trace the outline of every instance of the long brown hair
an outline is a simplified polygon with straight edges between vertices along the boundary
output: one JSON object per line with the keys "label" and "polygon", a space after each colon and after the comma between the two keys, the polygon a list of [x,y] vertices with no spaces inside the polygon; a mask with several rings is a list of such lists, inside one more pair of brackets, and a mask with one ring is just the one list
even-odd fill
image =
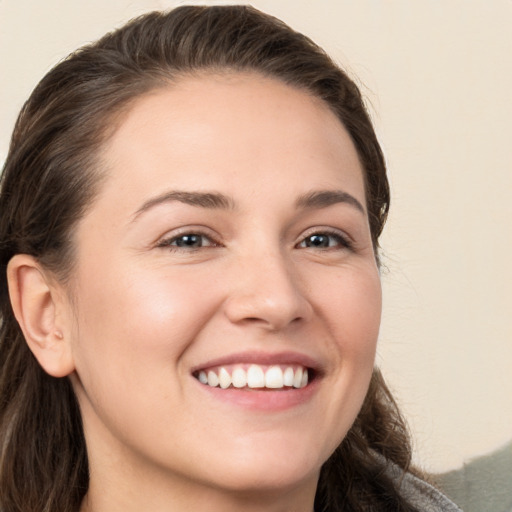
{"label": "long brown hair", "polygon": [[[1,181],[0,210],[0,511],[5,512],[77,512],[88,487],[88,462],[79,409],[69,380],[50,377],[39,367],[24,341],[8,299],[6,267],[11,257],[19,252],[33,255],[64,282],[73,268],[72,228],[87,210],[101,183],[102,173],[96,157],[115,127],[119,115],[139,96],[184,75],[207,70],[255,71],[322,98],[348,130],[363,165],[370,227],[376,256],[379,238],[389,209],[389,193],[384,158],[359,91],[351,79],[313,42],[276,19],[247,6],[187,7],[165,13],[153,12],[136,19],[98,41],[75,52],[49,72],[37,86],[18,117]],[[402,497],[385,467],[388,460],[407,471],[410,461],[410,447],[404,423],[379,371],[375,369],[362,410],[343,442],[322,468],[315,504],[316,510],[345,511],[368,510],[413,511]]]}

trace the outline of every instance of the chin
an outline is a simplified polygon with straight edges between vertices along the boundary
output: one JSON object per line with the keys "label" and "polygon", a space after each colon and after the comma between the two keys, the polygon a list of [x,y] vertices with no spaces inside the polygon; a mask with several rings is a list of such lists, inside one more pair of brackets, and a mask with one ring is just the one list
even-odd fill
{"label": "chin", "polygon": [[221,464],[217,464],[216,468],[212,468],[212,476],[220,487],[228,488],[234,492],[246,493],[266,491],[281,491],[303,485],[307,482],[317,482],[322,464],[328,458],[335,447],[331,450],[324,447],[321,451],[315,450],[307,440],[276,439],[266,441],[263,447],[260,443],[255,443],[252,448],[246,446],[239,451],[229,450]]}
{"label": "chin", "polygon": [[246,494],[259,493],[280,493],[289,491],[308,482],[314,482],[315,486],[320,472],[320,467],[304,467],[292,466],[293,462],[288,464],[267,465],[264,467],[257,467],[236,468],[233,470],[229,470],[220,478],[216,477],[219,482],[219,486],[234,493]]}

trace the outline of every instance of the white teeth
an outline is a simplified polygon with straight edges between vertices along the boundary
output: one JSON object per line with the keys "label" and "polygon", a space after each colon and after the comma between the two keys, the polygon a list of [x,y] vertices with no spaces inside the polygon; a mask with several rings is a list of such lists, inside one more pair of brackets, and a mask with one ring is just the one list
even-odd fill
{"label": "white teeth", "polygon": [[300,387],[302,388],[305,387],[308,383],[308,372],[306,368],[303,372],[301,383]]}
{"label": "white teeth", "polygon": [[265,386],[265,376],[263,370],[260,366],[255,365],[251,365],[247,372],[247,384],[249,388],[261,388]]}
{"label": "white teeth", "polygon": [[221,367],[219,373],[219,381],[220,387],[224,389],[228,388],[231,384],[231,377],[230,375],[225,368]]}
{"label": "white teeth", "polygon": [[241,368],[237,368],[233,371],[232,376],[232,383],[235,388],[241,388],[246,386],[247,382],[247,375],[245,371]]}
{"label": "white teeth", "polygon": [[288,367],[285,371],[283,377],[283,384],[290,387],[293,386],[294,378],[294,371],[292,367]]}
{"label": "white teeth", "polygon": [[293,387],[299,389],[308,386],[308,369],[301,367],[294,368],[290,366],[284,369],[280,366],[276,365],[268,367],[265,371],[260,365],[253,364],[246,370],[240,366],[233,367],[231,375],[226,367],[221,367],[216,370],[203,371],[199,371],[196,378],[203,384],[212,387],[218,387],[225,389],[230,387],[239,388],[249,387],[250,388],[257,388],[280,389]]}
{"label": "white teeth", "polygon": [[302,387],[301,386],[303,374],[303,372],[302,368],[298,368],[296,371],[294,376],[293,387],[298,388]]}
{"label": "white teeth", "polygon": [[208,385],[212,387],[215,387],[219,385],[219,379],[216,373],[212,371],[209,371],[208,374]]}
{"label": "white teeth", "polygon": [[265,387],[274,389],[283,388],[283,373],[280,367],[276,366],[271,366],[267,371],[265,375]]}

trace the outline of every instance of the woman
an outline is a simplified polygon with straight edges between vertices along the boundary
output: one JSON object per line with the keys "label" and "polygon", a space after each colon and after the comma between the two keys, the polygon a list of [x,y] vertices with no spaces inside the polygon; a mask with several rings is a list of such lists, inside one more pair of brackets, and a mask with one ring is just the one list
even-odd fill
{"label": "woman", "polygon": [[315,44],[277,20],[248,7],[181,7],[167,14],[149,13],[73,54],[44,77],[19,115],[2,178],[0,232],[2,276],[1,377],[1,511],[230,510],[375,510],[381,511],[458,510],[454,505],[409,472],[410,449],[403,421],[374,361],[381,306],[377,243],[388,212],[389,194],[383,157],[357,87]]}

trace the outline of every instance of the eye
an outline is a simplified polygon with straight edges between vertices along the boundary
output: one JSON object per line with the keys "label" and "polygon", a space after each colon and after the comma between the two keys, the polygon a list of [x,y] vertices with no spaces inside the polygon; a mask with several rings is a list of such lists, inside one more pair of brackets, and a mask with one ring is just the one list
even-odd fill
{"label": "eye", "polygon": [[351,248],[351,243],[342,234],[335,232],[318,232],[309,235],[300,242],[296,247],[302,248],[325,249],[335,249],[337,248],[342,249]]}
{"label": "eye", "polygon": [[214,247],[218,245],[208,236],[204,234],[190,232],[192,233],[183,233],[161,241],[158,245],[160,247],[170,248],[172,250],[184,249],[185,250],[189,249],[190,250],[198,249],[204,247]]}

